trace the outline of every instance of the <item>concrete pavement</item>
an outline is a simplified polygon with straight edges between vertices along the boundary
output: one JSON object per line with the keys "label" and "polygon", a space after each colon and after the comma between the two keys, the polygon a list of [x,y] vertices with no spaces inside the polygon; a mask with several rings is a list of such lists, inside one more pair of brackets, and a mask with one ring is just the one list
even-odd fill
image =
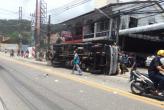
{"label": "concrete pavement", "polygon": [[33,63],[43,65],[47,65],[47,62],[45,61],[37,61],[33,58],[25,58],[20,56],[16,56],[16,54],[14,57],[10,57],[10,54],[8,53],[0,52],[0,55],[5,56],[7,57],[16,59],[21,61]]}
{"label": "concrete pavement", "polygon": [[[156,104],[156,102],[155,102],[150,99],[145,99],[142,97],[130,96],[131,94],[129,94],[130,90],[129,89],[128,77],[127,79],[128,74],[123,76],[127,76],[126,77],[116,76],[96,75],[90,74],[91,73],[86,73],[82,76],[79,76],[81,77],[75,75],[75,76],[71,74],[71,70],[63,68],[55,68],[43,65],[38,65],[38,66],[35,64],[27,62],[23,62],[19,60],[11,58],[4,56],[5,59],[6,57],[8,61],[14,62],[23,66],[23,65],[28,67],[33,68],[37,70],[39,70],[44,73],[45,72],[44,76],[47,77],[47,72],[50,76],[53,75],[63,77],[67,79],[72,80],[76,82],[78,82],[91,86],[98,88],[101,88],[102,90],[109,91],[115,94],[117,94],[121,93],[121,95],[132,98],[133,99],[138,100],[139,97],[139,100],[147,103]],[[161,103],[164,103],[159,101],[159,106],[161,106],[160,102]],[[55,82],[58,82],[58,80],[55,80]],[[111,89],[113,88],[118,88],[116,89]],[[124,92],[125,90],[126,91],[128,92]],[[104,89],[107,88],[109,89]],[[123,89],[124,91],[122,91]],[[128,93],[128,96],[127,94]],[[148,101],[149,100],[151,101]],[[158,101],[157,102],[158,104]]]}
{"label": "concrete pavement", "polygon": [[[111,76],[100,74],[92,74],[87,72],[83,72],[84,75],[83,76],[84,79],[87,79],[99,82],[99,83],[107,85],[113,87],[119,88],[126,91],[130,92],[130,88],[129,79],[130,73],[129,75],[130,70],[130,68],[128,68],[129,70],[129,72],[125,72],[127,73],[126,74],[120,75],[120,74],[115,76]],[[40,64],[38,65],[45,67],[43,66],[47,67],[47,62],[43,61],[36,61],[35,59],[31,59],[19,57],[15,56],[17,57],[13,57],[13,59],[14,59],[25,62],[31,64],[29,63]],[[57,71],[61,72],[65,74],[71,74],[72,70],[71,69],[61,68],[57,68],[49,66],[49,68],[48,69],[53,71]],[[146,73],[147,73],[147,70],[142,68],[137,69],[141,72]],[[1,55],[6,56],[10,58],[9,55],[9,54],[0,53]]]}
{"label": "concrete pavement", "polygon": [[84,76],[71,75],[70,73],[62,73],[62,71],[68,72],[68,70],[54,68],[54,70],[50,67],[28,63],[21,62],[16,60],[3,57],[0,57],[1,62],[0,63],[1,66],[0,71],[0,82],[2,85],[0,89],[0,95],[3,99],[9,110],[67,110],[123,110],[146,110],[144,109],[153,110],[162,110],[162,106],[159,101],[144,99],[139,96],[135,96],[127,93],[123,93],[123,91],[112,88],[99,83],[100,82],[95,82],[84,75]]}

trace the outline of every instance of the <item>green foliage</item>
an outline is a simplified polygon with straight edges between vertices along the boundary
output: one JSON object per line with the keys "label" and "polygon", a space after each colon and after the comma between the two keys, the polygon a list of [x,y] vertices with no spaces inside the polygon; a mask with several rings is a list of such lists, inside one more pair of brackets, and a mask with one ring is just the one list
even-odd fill
{"label": "green foliage", "polygon": [[[22,21],[14,20],[0,20],[0,34],[3,34],[5,36],[10,37],[13,43],[18,43],[20,40],[21,39],[23,44],[29,44],[31,41],[31,22],[27,20],[20,20]],[[21,33],[21,38],[19,37],[19,33]]]}

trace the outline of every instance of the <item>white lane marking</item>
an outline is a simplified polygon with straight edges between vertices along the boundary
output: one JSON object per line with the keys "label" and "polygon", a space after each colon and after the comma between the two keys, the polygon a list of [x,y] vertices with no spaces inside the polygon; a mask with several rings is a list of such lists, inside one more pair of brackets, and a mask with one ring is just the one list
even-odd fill
{"label": "white lane marking", "polygon": [[86,76],[83,78],[87,79],[89,77]]}
{"label": "white lane marking", "polygon": [[48,68],[47,68],[43,70],[50,71],[52,70]]}
{"label": "white lane marking", "polygon": [[117,94],[119,94],[115,91],[112,93]]}
{"label": "white lane marking", "polygon": [[4,110],[4,108],[1,101],[0,102],[0,110]]}
{"label": "white lane marking", "polygon": [[60,81],[56,79],[55,81],[54,79],[54,82],[58,82]]}
{"label": "white lane marking", "polygon": [[2,107],[2,103],[0,103],[0,110],[4,110],[3,105]]}
{"label": "white lane marking", "polygon": [[80,93],[84,93],[84,91],[82,90],[80,90]]}

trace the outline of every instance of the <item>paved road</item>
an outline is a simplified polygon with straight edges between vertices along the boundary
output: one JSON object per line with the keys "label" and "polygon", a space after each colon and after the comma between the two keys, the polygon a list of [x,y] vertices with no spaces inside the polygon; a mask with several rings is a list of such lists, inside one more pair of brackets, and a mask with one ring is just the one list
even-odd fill
{"label": "paved road", "polygon": [[40,68],[40,66],[36,66],[25,62],[24,63],[19,61],[12,60],[0,57],[0,85],[1,83],[0,92],[0,96],[4,103],[6,110],[146,110],[144,109],[151,110],[163,110],[164,106],[158,101],[154,101],[157,104],[153,104],[153,101],[144,99],[136,96],[131,96],[120,91],[112,92],[116,89],[110,89],[106,87],[99,85],[95,83],[80,79],[80,76],[70,75],[66,75],[59,72],[61,71],[53,71],[51,75],[48,68]]}

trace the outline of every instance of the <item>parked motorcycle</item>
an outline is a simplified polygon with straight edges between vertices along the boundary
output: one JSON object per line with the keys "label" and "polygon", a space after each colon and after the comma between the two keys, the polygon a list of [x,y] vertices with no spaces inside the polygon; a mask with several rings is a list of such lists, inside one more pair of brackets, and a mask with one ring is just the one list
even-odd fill
{"label": "parked motorcycle", "polygon": [[[146,94],[154,95],[156,94],[155,90],[156,92],[156,88],[154,86],[153,80],[152,82],[151,80],[148,76],[148,74],[140,73],[142,72],[137,71],[136,63],[134,63],[130,72],[130,78],[131,86],[130,86],[132,93],[139,95]],[[161,90],[162,94],[160,94],[160,96],[164,96],[164,90]]]}

